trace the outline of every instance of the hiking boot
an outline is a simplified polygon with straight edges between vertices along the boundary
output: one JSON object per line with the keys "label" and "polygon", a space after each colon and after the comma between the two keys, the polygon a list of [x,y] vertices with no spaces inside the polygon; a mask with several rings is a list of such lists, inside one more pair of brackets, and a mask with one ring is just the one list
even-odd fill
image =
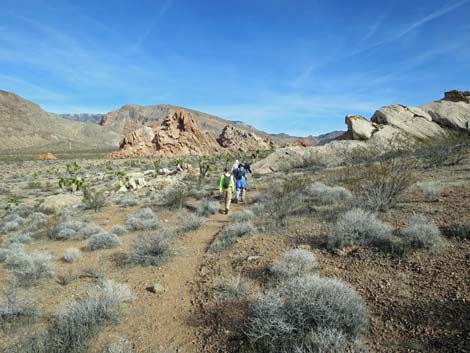
{"label": "hiking boot", "polygon": [[227,215],[229,211],[230,210],[226,210],[223,212]]}

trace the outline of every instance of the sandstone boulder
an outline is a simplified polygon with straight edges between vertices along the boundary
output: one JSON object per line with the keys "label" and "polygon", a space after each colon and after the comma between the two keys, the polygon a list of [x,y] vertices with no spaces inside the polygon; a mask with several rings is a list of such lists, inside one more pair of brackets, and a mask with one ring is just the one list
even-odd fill
{"label": "sandstone boulder", "polygon": [[379,125],[375,123],[370,121],[363,117],[359,115],[348,115],[345,119],[345,123],[347,124],[350,137],[354,140],[366,140],[370,139],[373,133],[379,129]]}
{"label": "sandstone boulder", "polygon": [[42,203],[40,204],[39,209],[42,212],[50,214],[54,213],[58,213],[64,209],[68,207],[76,206],[81,204],[82,198],[83,197],[71,194],[60,194],[58,195],[54,195],[46,197]]}
{"label": "sandstone boulder", "polygon": [[42,154],[38,154],[37,159],[38,160],[57,160],[57,158],[54,154],[49,152],[49,153]]}
{"label": "sandstone boulder", "polygon": [[421,106],[422,110],[426,111],[431,117],[433,121],[442,126],[455,129],[470,130],[470,91],[453,91],[445,92],[445,97],[441,100],[429,103]]}
{"label": "sandstone boulder", "polygon": [[218,143],[223,147],[233,151],[240,151],[247,152],[259,150],[267,150],[275,148],[275,144],[273,141],[266,138],[263,138],[252,132],[244,131],[235,127],[231,125],[226,125],[217,140]]}
{"label": "sandstone boulder", "polygon": [[[429,114],[420,108],[414,107],[409,107],[402,105],[392,105],[383,107],[376,111],[371,119],[371,121],[377,124],[390,126],[402,133],[409,138],[414,138],[423,139],[443,137],[447,134],[439,125],[434,122]],[[380,132],[375,134],[375,135],[380,134]]]}

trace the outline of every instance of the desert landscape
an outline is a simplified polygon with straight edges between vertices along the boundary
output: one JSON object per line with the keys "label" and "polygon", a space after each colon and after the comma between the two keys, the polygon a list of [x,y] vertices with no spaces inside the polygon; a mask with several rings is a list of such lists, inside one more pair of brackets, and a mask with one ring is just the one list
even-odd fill
{"label": "desert landscape", "polygon": [[[418,107],[395,105],[379,108],[370,120],[357,115],[346,117],[347,132],[331,134],[331,140],[272,136],[230,121],[181,108],[127,106],[102,116],[97,122],[77,122],[44,112],[40,107],[9,92],[0,92],[1,120],[12,127],[22,123],[23,129],[8,129],[9,145],[22,146],[18,154],[5,147],[2,151],[1,172],[0,278],[2,291],[0,302],[0,349],[5,352],[340,352],[467,352],[470,345],[470,285],[468,269],[470,258],[470,129],[470,92],[450,91],[440,100]],[[246,202],[234,204],[228,215],[223,215],[218,177],[237,160],[251,163]],[[91,148],[68,148],[67,144],[86,147],[93,134],[76,131],[94,131],[101,136]],[[54,127],[65,126],[57,133]]]}

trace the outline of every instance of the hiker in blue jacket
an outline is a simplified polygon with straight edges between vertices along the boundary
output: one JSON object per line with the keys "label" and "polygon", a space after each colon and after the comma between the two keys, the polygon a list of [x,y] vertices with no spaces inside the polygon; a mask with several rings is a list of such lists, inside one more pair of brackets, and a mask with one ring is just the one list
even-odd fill
{"label": "hiker in blue jacket", "polygon": [[236,194],[235,203],[239,202],[237,201],[244,202],[245,191],[246,191],[248,185],[246,175],[247,177],[247,172],[243,164],[239,164],[238,168],[234,171],[235,183]]}

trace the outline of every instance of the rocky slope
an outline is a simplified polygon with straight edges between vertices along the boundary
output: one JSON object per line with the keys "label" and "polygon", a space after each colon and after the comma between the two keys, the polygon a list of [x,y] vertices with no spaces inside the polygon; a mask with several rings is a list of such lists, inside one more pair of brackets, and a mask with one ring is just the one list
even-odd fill
{"label": "rocky slope", "polygon": [[120,134],[95,124],[77,122],[64,119],[45,112],[38,105],[6,91],[0,91],[0,153],[45,152],[51,151],[55,152],[71,150],[78,151],[85,151],[109,149],[116,148],[122,138]]}
{"label": "rocky slope", "polygon": [[103,117],[105,115],[103,114],[99,114],[81,113],[77,113],[75,114],[56,114],[59,116],[65,119],[82,122],[99,123]]}
{"label": "rocky slope", "polygon": [[333,141],[321,146],[315,146],[306,148],[298,147],[289,147],[277,150],[266,158],[253,166],[254,171],[259,174],[267,174],[289,168],[293,168],[307,160],[311,163],[315,163],[327,165],[337,165],[343,162],[356,148],[371,149],[378,153],[382,153],[393,148],[398,144],[405,144],[409,146],[421,141],[432,139],[445,138],[451,130],[465,130],[470,132],[470,91],[451,91],[446,93],[443,99],[417,107],[409,107],[402,105],[392,105],[383,107],[376,111],[370,120],[358,115],[347,115],[345,121],[348,127],[348,132],[339,137],[337,141]]}
{"label": "rocky slope", "polygon": [[120,151],[109,154],[108,157],[117,158],[152,156],[168,157],[192,155],[198,155],[213,154],[218,152],[222,152],[222,148],[212,136],[207,132],[202,130],[191,113],[183,110],[178,110],[164,119],[161,125],[146,126],[140,127],[128,133],[120,146]]}

